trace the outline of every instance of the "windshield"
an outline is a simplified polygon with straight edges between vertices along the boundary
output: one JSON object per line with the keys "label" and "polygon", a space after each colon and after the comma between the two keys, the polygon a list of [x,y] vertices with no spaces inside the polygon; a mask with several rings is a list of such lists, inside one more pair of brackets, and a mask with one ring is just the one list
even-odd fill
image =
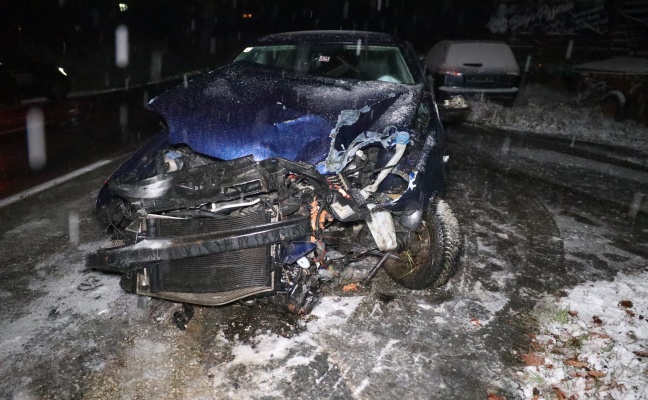
{"label": "windshield", "polygon": [[414,80],[399,48],[395,46],[382,46],[346,44],[323,44],[278,45],[251,47],[246,48],[234,61],[246,61],[312,75],[369,81],[375,80],[395,83],[414,84]]}

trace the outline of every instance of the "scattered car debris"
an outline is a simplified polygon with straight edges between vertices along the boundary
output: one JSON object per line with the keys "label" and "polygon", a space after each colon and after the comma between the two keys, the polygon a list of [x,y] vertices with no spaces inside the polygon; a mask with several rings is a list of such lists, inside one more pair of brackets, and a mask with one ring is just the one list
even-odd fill
{"label": "scattered car debris", "polygon": [[99,287],[103,286],[103,284],[100,279],[94,276],[89,276],[86,280],[77,286],[77,290],[82,291],[89,291],[97,289]]}
{"label": "scattered car debris", "polygon": [[176,326],[181,330],[186,330],[189,322],[194,316],[194,309],[192,305],[184,303],[182,311],[176,311],[173,315],[173,321]]}

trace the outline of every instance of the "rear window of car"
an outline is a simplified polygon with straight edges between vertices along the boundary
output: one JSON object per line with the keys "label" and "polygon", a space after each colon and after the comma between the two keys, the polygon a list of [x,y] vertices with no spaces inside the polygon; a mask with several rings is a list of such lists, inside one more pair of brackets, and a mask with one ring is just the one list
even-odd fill
{"label": "rear window of car", "polygon": [[403,56],[399,47],[391,46],[317,43],[319,44],[276,45],[249,47],[236,57],[234,61],[246,61],[312,75],[346,79],[354,79],[366,81],[379,81],[408,84],[414,84],[414,79]]}
{"label": "rear window of car", "polygon": [[517,63],[509,46],[503,43],[452,43],[448,48],[447,54],[444,63],[446,65],[459,67],[467,65],[472,65],[490,68],[502,68],[510,70],[514,70],[518,68]]}

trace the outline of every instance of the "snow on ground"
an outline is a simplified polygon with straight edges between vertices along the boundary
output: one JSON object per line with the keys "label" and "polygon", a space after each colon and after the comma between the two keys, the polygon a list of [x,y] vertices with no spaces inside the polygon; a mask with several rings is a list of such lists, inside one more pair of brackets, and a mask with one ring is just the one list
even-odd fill
{"label": "snow on ground", "polygon": [[[538,323],[537,330],[531,334],[531,349],[521,357],[526,366],[516,373],[520,387],[518,396],[525,399],[648,399],[648,286],[648,272],[632,273],[627,271],[641,271],[645,261],[644,257],[623,251],[606,239],[599,220],[585,225],[570,217],[554,214],[567,251],[565,257],[568,264],[580,265],[593,279],[573,288],[562,299],[549,295],[536,306],[534,313]],[[633,121],[618,122],[604,117],[595,105],[589,106],[576,104],[574,95],[541,86],[529,85],[512,108],[487,101],[473,101],[469,122],[478,125],[518,132],[554,136],[578,142],[595,143],[648,152],[648,128]],[[621,269],[613,278],[608,270],[597,266],[611,260]],[[600,257],[601,263],[582,259],[582,253]],[[581,236],[587,231],[587,239]]]}
{"label": "snow on ground", "polygon": [[[290,384],[294,375],[299,373],[300,367],[310,364],[316,356],[325,353],[321,337],[324,334],[335,334],[354,312],[365,297],[349,297],[329,296],[323,298],[310,315],[305,331],[294,337],[287,338],[271,333],[254,336],[251,343],[239,342],[234,343],[231,352],[233,359],[210,370],[214,377],[214,392],[218,398],[258,398],[283,397],[283,389]],[[250,372],[247,380],[236,379],[241,368],[245,368]],[[227,339],[219,335],[218,339],[227,343]]]}
{"label": "snow on ground", "polygon": [[[118,286],[113,284],[110,275],[105,275],[85,272],[85,266],[81,262],[70,263],[70,252],[64,252],[53,255],[43,262],[37,264],[35,271],[35,279],[30,282],[28,290],[38,293],[43,293],[28,308],[29,312],[12,321],[0,333],[0,351],[5,357],[24,351],[23,347],[38,334],[51,330],[62,334],[70,330],[78,329],[75,322],[80,316],[87,316],[92,315],[110,317],[110,304],[123,293]],[[12,232],[21,232],[40,225],[40,220],[35,223],[28,223]],[[105,245],[105,241],[86,244],[83,248],[96,249]],[[0,297],[9,297],[10,293],[0,291]],[[93,300],[88,300],[90,292]],[[43,308],[42,304],[48,305]]]}
{"label": "snow on ground", "polygon": [[536,85],[528,85],[522,89],[517,101],[513,107],[508,107],[485,100],[471,101],[472,108],[468,121],[475,124],[499,129],[555,136],[572,140],[592,143],[596,143],[644,151],[648,152],[648,128],[634,121],[615,121],[602,115],[598,106],[577,104],[576,95],[544,86]]}
{"label": "snow on ground", "polygon": [[522,357],[527,367],[517,373],[521,382],[520,396],[529,399],[580,399],[585,398],[648,399],[648,287],[644,284],[648,279],[648,272],[636,274],[618,274],[613,281],[586,282],[570,290],[567,296],[557,301],[549,296],[535,308],[541,325],[532,337],[532,351]]}

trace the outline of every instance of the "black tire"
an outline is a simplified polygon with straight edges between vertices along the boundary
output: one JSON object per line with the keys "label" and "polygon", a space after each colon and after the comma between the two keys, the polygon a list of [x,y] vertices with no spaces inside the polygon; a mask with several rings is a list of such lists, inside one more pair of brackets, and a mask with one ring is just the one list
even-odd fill
{"label": "black tire", "polygon": [[624,104],[617,98],[613,96],[608,96],[602,100],[600,108],[601,112],[605,117],[610,118],[616,120],[622,120],[623,118]]}
{"label": "black tire", "polygon": [[439,199],[432,206],[425,217],[420,232],[413,233],[412,244],[408,250],[397,253],[398,259],[391,258],[386,261],[384,267],[386,273],[397,283],[409,289],[423,289],[443,285],[457,269],[460,252],[460,235],[458,221],[449,206],[444,201]]}

